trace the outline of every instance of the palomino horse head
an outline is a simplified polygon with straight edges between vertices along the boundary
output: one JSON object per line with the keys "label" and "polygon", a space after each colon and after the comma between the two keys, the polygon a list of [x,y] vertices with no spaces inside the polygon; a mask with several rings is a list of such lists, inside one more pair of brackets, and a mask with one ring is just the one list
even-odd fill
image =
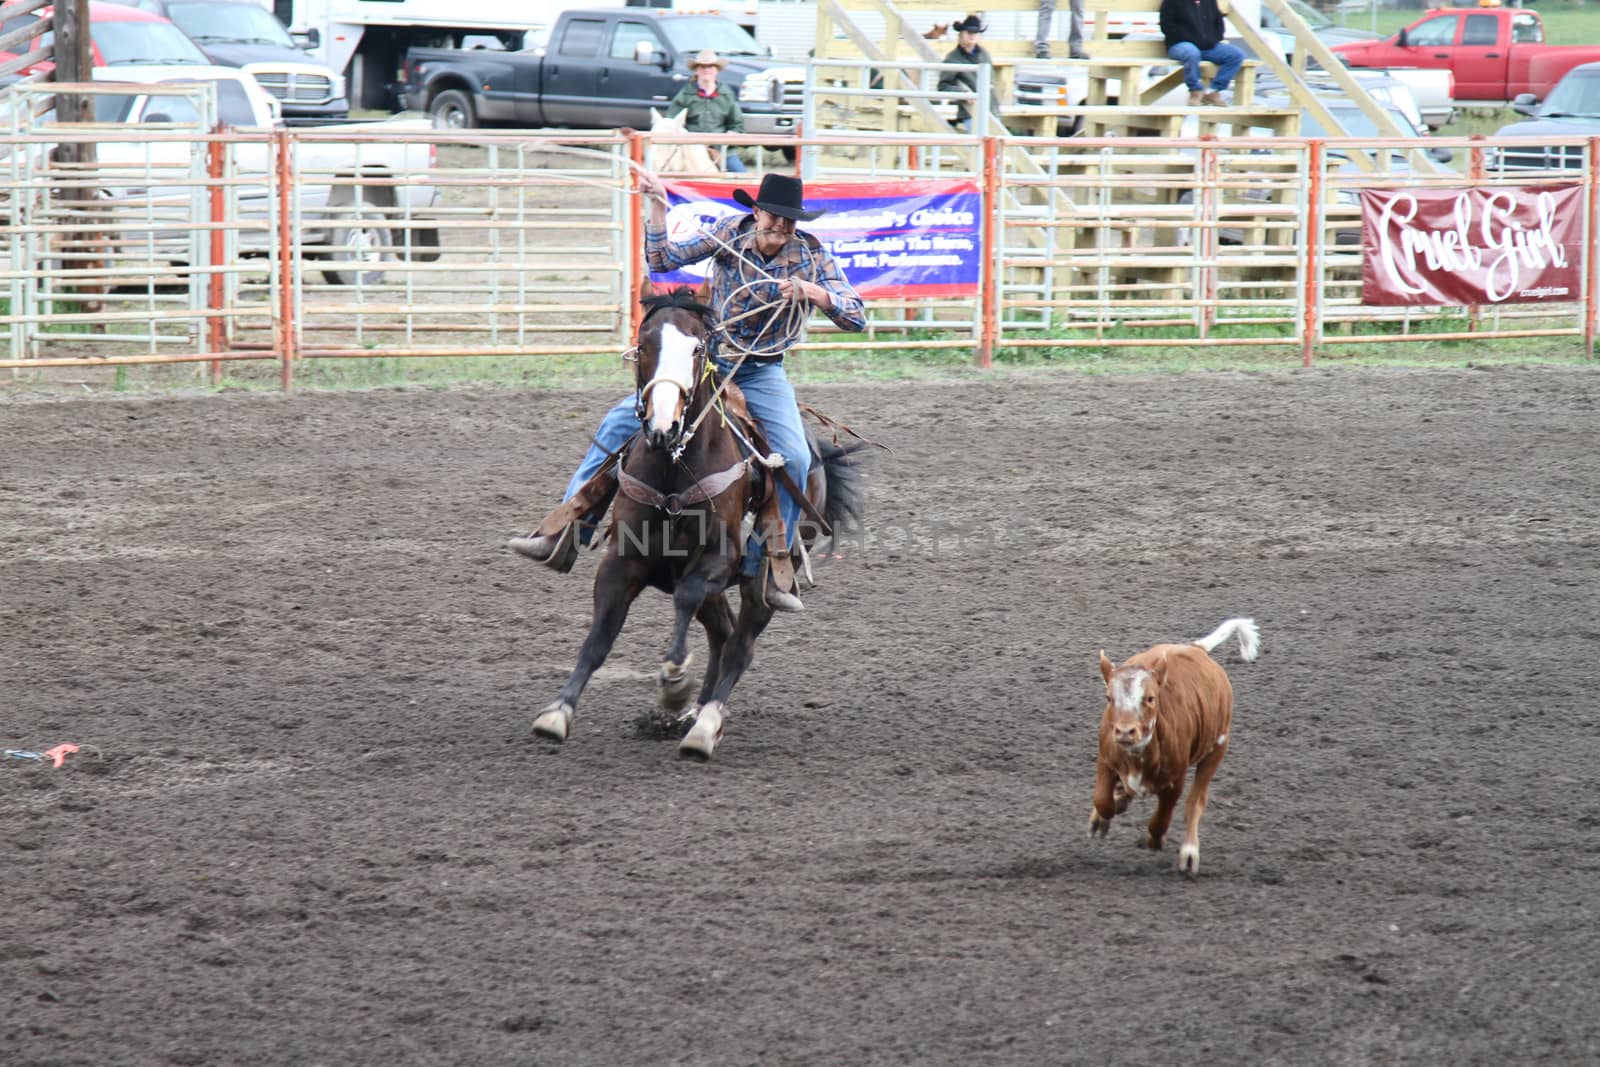
{"label": "palomino horse head", "polygon": [[[659,143],[652,141],[649,169],[661,174],[692,174],[713,175],[720,172],[707,144]],[[651,131],[653,136],[666,136],[686,134],[684,111],[672,116],[666,116],[652,108],[651,113],[652,122]]]}
{"label": "palomino horse head", "polygon": [[636,406],[644,428],[644,442],[650,448],[671,449],[679,444],[695,411],[694,397],[708,375],[709,308],[694,290],[684,287],[657,293],[647,278],[641,287],[641,302],[646,310],[638,338],[636,367]]}

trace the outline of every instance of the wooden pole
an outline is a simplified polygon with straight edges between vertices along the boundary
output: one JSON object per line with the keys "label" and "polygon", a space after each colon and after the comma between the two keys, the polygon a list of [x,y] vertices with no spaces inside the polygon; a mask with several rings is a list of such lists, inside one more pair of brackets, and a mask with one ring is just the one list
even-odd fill
{"label": "wooden pole", "polygon": [[[93,65],[90,30],[89,0],[66,0],[53,6],[55,67],[52,78],[58,83],[75,84],[91,82]],[[56,164],[67,175],[80,179],[92,172],[97,156],[93,141],[63,141],[54,148]],[[90,206],[96,201],[95,189],[88,184],[74,181],[64,184],[58,192],[68,218],[91,228]],[[55,107],[58,120],[64,123],[84,123],[94,120],[93,96],[80,93],[56,93]],[[60,237],[62,250],[90,251],[100,247],[104,238],[92,228],[64,232]],[[86,280],[63,286],[85,293],[101,293],[104,285]],[[64,266],[93,268],[101,265],[98,259],[63,259]]]}
{"label": "wooden pole", "polygon": [[[66,0],[54,6],[55,38],[55,66],[54,80],[61,83],[85,83],[91,81],[93,67],[90,32],[89,0]],[[58,94],[56,105],[58,120],[65,122],[86,122],[92,119],[93,109],[92,98],[81,94]],[[94,159],[93,144],[61,145],[64,161],[69,148],[74,162]]]}

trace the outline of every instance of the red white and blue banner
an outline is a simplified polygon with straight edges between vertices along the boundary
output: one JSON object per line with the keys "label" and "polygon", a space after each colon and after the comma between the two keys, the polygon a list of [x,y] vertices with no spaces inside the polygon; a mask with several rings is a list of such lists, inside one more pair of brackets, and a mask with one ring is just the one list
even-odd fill
{"label": "red white and blue banner", "polygon": [[[915,181],[807,183],[804,202],[808,209],[825,208],[827,214],[797,227],[816,236],[833,253],[848,280],[864,298],[970,296],[978,291],[982,259],[982,198],[978,185],[972,180],[919,180]],[[719,218],[749,212],[732,199],[733,187],[724,182],[664,181],[669,201],[668,239],[683,240]],[[654,278],[659,282],[696,284],[705,277],[705,262]],[[755,195],[754,183],[746,190]]]}
{"label": "red white and blue banner", "polygon": [[1364,305],[1479,305],[1575,301],[1582,298],[1584,207],[1581,184],[1525,187],[1361,189]]}

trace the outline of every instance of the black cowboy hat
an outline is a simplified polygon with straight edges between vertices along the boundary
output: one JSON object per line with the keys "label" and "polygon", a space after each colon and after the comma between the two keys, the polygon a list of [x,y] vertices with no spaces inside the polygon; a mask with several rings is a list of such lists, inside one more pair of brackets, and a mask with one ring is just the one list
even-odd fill
{"label": "black cowboy hat", "polygon": [[954,23],[952,29],[958,32],[964,32],[985,33],[987,28],[978,15],[970,14],[963,19]]}
{"label": "black cowboy hat", "polygon": [[803,205],[803,182],[798,178],[776,173],[768,173],[763,177],[759,190],[753,199],[746,190],[736,189],[733,193],[734,200],[747,208],[759,208],[772,214],[798,221],[811,221],[824,214],[826,209],[806,210]]}

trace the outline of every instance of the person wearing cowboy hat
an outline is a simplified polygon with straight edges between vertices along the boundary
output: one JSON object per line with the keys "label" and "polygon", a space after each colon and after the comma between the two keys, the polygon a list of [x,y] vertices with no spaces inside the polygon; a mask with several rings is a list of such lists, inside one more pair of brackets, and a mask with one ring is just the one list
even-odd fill
{"label": "person wearing cowboy hat", "polygon": [[[975,68],[981,65],[992,66],[992,56],[979,42],[980,35],[988,28],[977,15],[970,14],[953,25],[958,32],[957,45],[943,59],[942,63],[968,65],[975,69],[968,71],[947,71],[940,78],[937,87],[940,92],[975,94],[977,90],[977,77]],[[968,102],[962,100],[957,103],[956,127],[970,131],[972,115]],[[997,109],[998,102],[991,87],[989,106],[991,110]]]}
{"label": "person wearing cowboy hat", "polygon": [[[784,468],[796,486],[805,487],[811,455],[794,392],[783,369],[783,354],[804,332],[788,333],[783,307],[791,300],[821,311],[842,331],[859,332],[867,327],[863,301],[845,277],[837,260],[818,239],[795,224],[816,219],[824,211],[805,208],[802,179],[777,173],[766,173],[755,195],[737,188],[732,197],[750,213],[724,218],[677,242],[668,240],[665,188],[656,173],[641,171],[638,190],[647,199],[646,258],[650,271],[660,274],[710,258],[710,304],[719,319],[712,332],[709,352],[723,376],[730,373],[772,448],[784,457]],[[592,536],[614,491],[617,477],[604,463],[640,429],[634,396],[628,395],[607,413],[568,487],[564,504],[544,520],[536,533],[507,542],[513,550],[562,571],[570,568],[578,545]],[[789,555],[803,509],[785,487],[776,495],[776,514],[764,514],[744,558],[745,574],[754,576],[767,567],[764,596],[774,610],[801,611]]]}
{"label": "person wearing cowboy hat", "polygon": [[[668,114],[684,113],[685,131],[699,133],[744,133],[744,120],[735,93],[723,90],[718,83],[718,75],[729,64],[727,59],[719,57],[713,49],[704,49],[693,57],[689,64],[694,77],[680,89],[668,106]],[[712,150],[714,156],[720,154],[724,169],[730,172],[741,173],[746,171],[746,165],[731,147]]]}

